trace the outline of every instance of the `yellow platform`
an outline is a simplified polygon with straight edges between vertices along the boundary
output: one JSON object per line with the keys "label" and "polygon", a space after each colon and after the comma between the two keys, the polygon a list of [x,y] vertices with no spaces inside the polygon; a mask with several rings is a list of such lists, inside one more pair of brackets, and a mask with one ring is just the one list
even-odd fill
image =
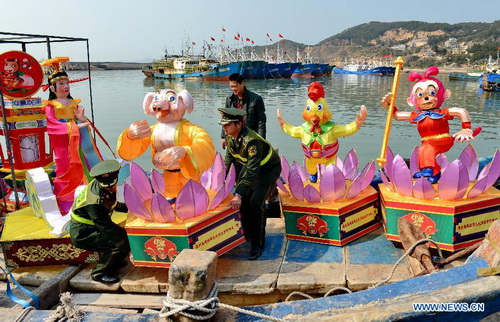
{"label": "yellow platform", "polygon": [[[43,219],[35,216],[31,207],[27,207],[7,214],[2,235],[0,240],[7,264],[12,267],[23,266],[50,265],[59,264],[73,264],[85,262],[92,262],[97,260],[97,254],[74,247],[71,242],[68,234],[58,237],[50,233],[51,229],[47,225]],[[115,212],[113,216],[113,221],[121,226],[125,225],[127,214],[123,213]]]}

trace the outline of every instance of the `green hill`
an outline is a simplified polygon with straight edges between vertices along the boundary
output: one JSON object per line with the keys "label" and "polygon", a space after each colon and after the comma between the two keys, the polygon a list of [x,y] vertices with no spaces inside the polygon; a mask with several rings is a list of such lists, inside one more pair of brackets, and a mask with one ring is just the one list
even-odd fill
{"label": "green hill", "polygon": [[[474,64],[483,64],[490,55],[496,58],[497,50],[500,46],[500,19],[491,23],[475,22],[466,22],[454,24],[442,23],[430,23],[418,21],[380,22],[373,21],[349,28],[314,45],[309,46],[288,40],[281,41],[268,46],[268,52],[275,55],[279,44],[281,52],[287,54],[295,60],[297,50],[301,53],[305,50],[309,50],[310,55],[317,60],[331,63],[340,64],[346,61],[364,61],[381,58],[388,55],[404,57],[407,66],[414,67],[425,67],[431,64],[446,65],[462,65],[467,63]],[[263,55],[265,51],[265,46],[258,46],[253,48],[258,55]]]}

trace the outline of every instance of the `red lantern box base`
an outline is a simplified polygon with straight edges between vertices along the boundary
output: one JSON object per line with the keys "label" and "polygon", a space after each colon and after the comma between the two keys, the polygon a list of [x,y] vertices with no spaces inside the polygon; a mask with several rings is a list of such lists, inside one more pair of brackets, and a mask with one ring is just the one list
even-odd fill
{"label": "red lantern box base", "polygon": [[443,200],[423,200],[410,197],[405,197],[389,190],[384,184],[380,184],[381,208],[386,230],[386,235],[389,240],[399,242],[397,224],[400,217],[405,218],[413,223],[427,236],[437,242],[440,248],[447,251],[456,251],[474,244],[482,240],[487,232],[492,222],[500,218],[500,191],[492,187],[476,198],[449,201]]}
{"label": "red lantern box base", "polygon": [[[11,267],[36,266],[47,265],[89,263],[98,261],[98,253],[82,250],[72,245],[68,234],[62,237],[58,237],[50,233],[51,230],[42,218],[35,216],[30,206],[17,211],[7,214],[2,235],[0,240],[7,265]],[[122,213],[114,213],[113,219],[116,223],[124,225],[127,214]]]}
{"label": "red lantern box base", "polygon": [[342,246],[380,227],[381,223],[376,217],[377,213],[378,192],[370,186],[363,190],[355,199],[345,199],[334,202],[323,202],[314,204],[294,199],[290,196],[280,192],[286,228],[286,237],[290,239],[338,246]]}
{"label": "red lantern box base", "polygon": [[132,218],[127,221],[126,228],[132,252],[134,266],[157,267],[169,267],[177,254],[184,249],[191,249],[215,251],[219,256],[245,242],[239,211],[227,207],[227,202],[224,206],[219,206],[213,211],[207,212],[199,216],[182,221],[178,221],[170,223],[160,223],[148,222],[138,218]]}

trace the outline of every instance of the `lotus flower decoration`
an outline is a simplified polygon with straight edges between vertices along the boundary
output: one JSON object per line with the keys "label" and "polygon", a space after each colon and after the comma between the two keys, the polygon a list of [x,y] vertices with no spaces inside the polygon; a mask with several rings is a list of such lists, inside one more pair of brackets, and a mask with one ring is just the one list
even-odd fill
{"label": "lotus flower decoration", "polygon": [[165,182],[162,174],[156,170],[152,170],[150,178],[142,168],[131,161],[130,168],[130,176],[124,186],[124,198],[129,211],[137,217],[150,222],[167,223],[192,218],[214,209],[221,204],[231,192],[236,179],[236,173],[232,165],[226,177],[226,169],[221,155],[217,153],[214,163],[211,168],[204,172],[201,177],[201,183],[191,180],[188,181],[181,190],[175,200],[168,200],[163,196],[164,192]]}
{"label": "lotus flower decoration", "polygon": [[294,161],[291,167],[285,157],[281,156],[282,171],[280,178],[277,182],[278,188],[284,193],[291,196],[297,200],[312,203],[327,202],[354,198],[371,183],[375,173],[375,164],[372,160],[358,175],[359,165],[359,161],[356,152],[352,148],[343,161],[337,157],[337,165],[331,164],[326,167],[323,165],[318,166],[319,182],[319,190],[312,184],[308,184],[304,186],[309,175],[306,167],[302,167]]}
{"label": "lotus flower decoration", "polygon": [[472,145],[468,145],[462,152],[458,159],[450,162],[444,154],[437,155],[437,161],[441,167],[441,178],[438,184],[432,185],[427,179],[422,177],[413,182],[413,174],[418,171],[418,158],[419,146],[415,147],[411,155],[409,168],[400,155],[394,156],[393,152],[388,148],[386,158],[387,162],[384,166],[380,174],[383,182],[388,189],[397,193],[403,196],[429,200],[433,199],[452,200],[458,200],[464,198],[474,198],[492,186],[496,181],[500,174],[500,155],[497,150],[491,162],[485,166],[478,175],[479,163],[475,150]]}

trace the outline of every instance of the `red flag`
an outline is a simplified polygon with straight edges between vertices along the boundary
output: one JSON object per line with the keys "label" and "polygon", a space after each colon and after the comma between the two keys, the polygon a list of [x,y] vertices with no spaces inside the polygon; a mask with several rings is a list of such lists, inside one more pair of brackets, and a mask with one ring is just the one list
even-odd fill
{"label": "red flag", "polygon": [[221,43],[224,42],[224,39],[221,39]]}
{"label": "red flag", "polygon": [[214,37],[210,37],[212,41],[215,41],[215,38]]}
{"label": "red flag", "polygon": [[235,41],[236,40],[238,40],[240,39],[236,36],[234,36]]}
{"label": "red flag", "polygon": [[225,32],[227,30],[223,27],[222,26],[222,31]]}
{"label": "red flag", "polygon": [[240,33],[238,33],[237,37],[240,38],[241,38]]}
{"label": "red flag", "polygon": [[282,43],[285,43],[285,41],[282,41]]}
{"label": "red flag", "polygon": [[280,38],[284,38],[280,32],[279,36]]}
{"label": "red flag", "polygon": [[255,44],[253,40],[251,41],[253,45],[254,44]]}
{"label": "red flag", "polygon": [[252,40],[250,38],[246,38],[246,41],[249,42]]}
{"label": "red flag", "polygon": [[192,45],[196,45],[196,43],[194,42],[192,42]]}
{"label": "red flag", "polygon": [[266,34],[269,39],[270,37],[269,33],[268,32],[267,34]]}
{"label": "red flag", "polygon": [[272,42],[273,41],[270,37],[270,41]]}

